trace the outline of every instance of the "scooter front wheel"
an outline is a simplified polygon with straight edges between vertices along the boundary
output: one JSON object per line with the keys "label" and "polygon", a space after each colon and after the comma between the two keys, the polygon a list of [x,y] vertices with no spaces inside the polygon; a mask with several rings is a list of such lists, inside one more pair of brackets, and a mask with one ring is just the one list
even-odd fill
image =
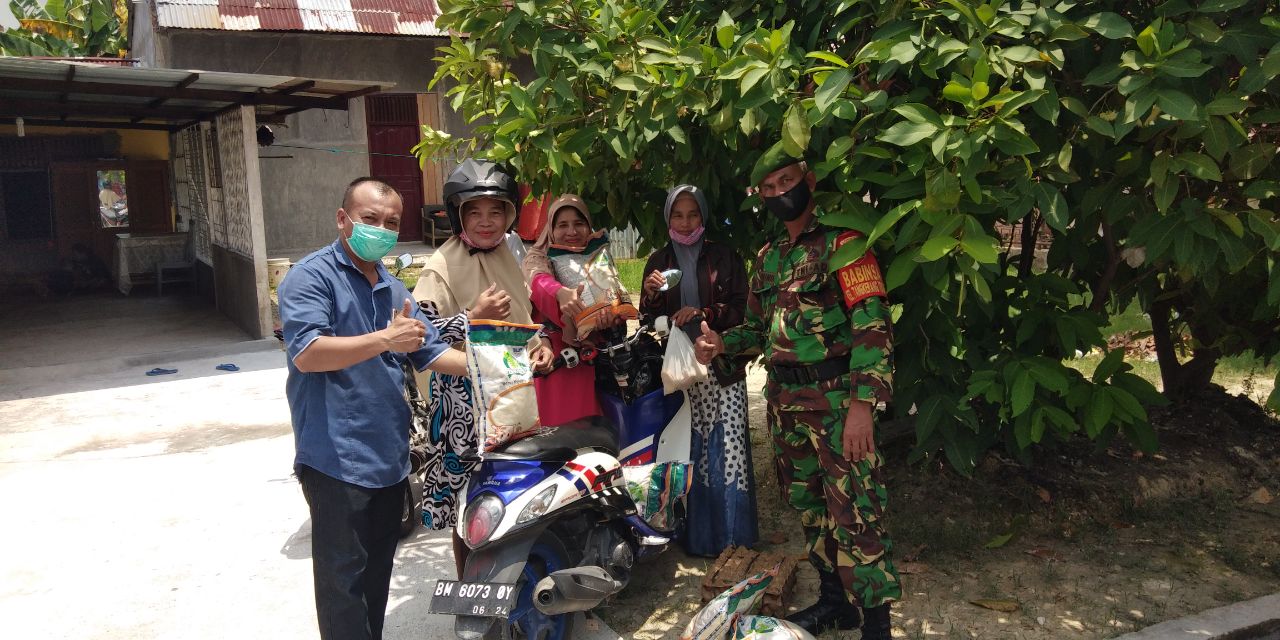
{"label": "scooter front wheel", "polygon": [[527,561],[517,582],[517,601],[502,631],[502,640],[567,640],[573,637],[572,633],[575,614],[545,615],[534,606],[534,588],[540,580],[553,572],[571,567],[569,555],[563,542],[554,532],[548,530],[543,532],[530,549]]}

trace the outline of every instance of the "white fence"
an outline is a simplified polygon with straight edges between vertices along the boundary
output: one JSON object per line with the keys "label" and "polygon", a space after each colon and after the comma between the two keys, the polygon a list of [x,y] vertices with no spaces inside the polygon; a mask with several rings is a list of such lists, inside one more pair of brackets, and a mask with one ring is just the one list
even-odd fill
{"label": "white fence", "polygon": [[637,253],[641,238],[639,232],[631,226],[624,229],[612,229],[608,232],[610,243],[610,253],[614,259],[631,259],[639,257]]}

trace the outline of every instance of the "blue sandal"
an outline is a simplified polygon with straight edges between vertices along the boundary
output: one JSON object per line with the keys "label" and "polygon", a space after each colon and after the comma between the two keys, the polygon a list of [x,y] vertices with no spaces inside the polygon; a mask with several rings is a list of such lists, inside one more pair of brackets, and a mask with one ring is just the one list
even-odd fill
{"label": "blue sandal", "polygon": [[229,363],[224,363],[216,366],[215,369],[223,371],[233,372],[241,370],[237,365]]}
{"label": "blue sandal", "polygon": [[147,371],[145,375],[150,376],[155,376],[172,374],[176,374],[178,371],[178,369],[167,369],[158,367],[151,370]]}

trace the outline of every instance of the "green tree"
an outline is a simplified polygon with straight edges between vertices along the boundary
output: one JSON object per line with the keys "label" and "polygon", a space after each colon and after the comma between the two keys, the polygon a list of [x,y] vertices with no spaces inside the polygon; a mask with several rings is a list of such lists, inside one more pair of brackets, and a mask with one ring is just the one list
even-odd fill
{"label": "green tree", "polygon": [[[659,210],[665,187],[686,180],[709,189],[716,235],[751,253],[779,230],[745,188],[755,159],[780,136],[791,155],[808,157],[819,177],[825,223],[861,230],[866,241],[849,243],[838,258],[849,260],[874,245],[897,311],[895,411],[916,411],[917,457],[941,451],[962,471],[993,444],[1025,457],[1037,446],[1084,434],[1103,443],[1121,432],[1146,450],[1156,446],[1145,408],[1162,398],[1112,350],[1089,377],[1063,364],[1080,352],[1106,348],[1101,331],[1111,313],[1136,298],[1152,316],[1170,392],[1206,383],[1205,362],[1248,349],[1268,358],[1280,351],[1280,222],[1274,212],[1280,177],[1276,157],[1280,34],[1275,2],[1237,0],[1101,1],[847,0],[831,2],[525,1],[458,0],[447,4],[438,24],[469,36],[442,49],[436,81],[475,128],[464,139],[426,128],[419,154],[479,153],[514,166],[539,192],[577,191],[600,208],[602,223],[633,224],[655,243],[666,237]],[[1028,248],[1042,227],[1054,236],[1046,268],[1036,268],[1031,251],[1013,256],[996,230],[1019,222]],[[1190,332],[1191,361],[1179,362],[1175,341]]]}
{"label": "green tree", "polygon": [[0,31],[0,54],[16,56],[78,57],[126,57],[128,52],[128,0],[50,0],[42,7],[34,0],[10,0],[10,10],[19,22],[19,28]]}

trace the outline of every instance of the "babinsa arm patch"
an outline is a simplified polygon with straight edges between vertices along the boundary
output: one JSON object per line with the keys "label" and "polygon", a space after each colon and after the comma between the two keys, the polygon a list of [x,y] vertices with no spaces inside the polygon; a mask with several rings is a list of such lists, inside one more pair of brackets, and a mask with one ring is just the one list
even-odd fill
{"label": "babinsa arm patch", "polygon": [[[868,251],[859,259],[837,270],[837,280],[842,291],[846,307],[851,308],[858,303],[870,297],[888,297],[880,268],[874,256]],[[849,241],[863,236],[858,231],[847,231],[838,235],[835,242],[836,250]]]}

